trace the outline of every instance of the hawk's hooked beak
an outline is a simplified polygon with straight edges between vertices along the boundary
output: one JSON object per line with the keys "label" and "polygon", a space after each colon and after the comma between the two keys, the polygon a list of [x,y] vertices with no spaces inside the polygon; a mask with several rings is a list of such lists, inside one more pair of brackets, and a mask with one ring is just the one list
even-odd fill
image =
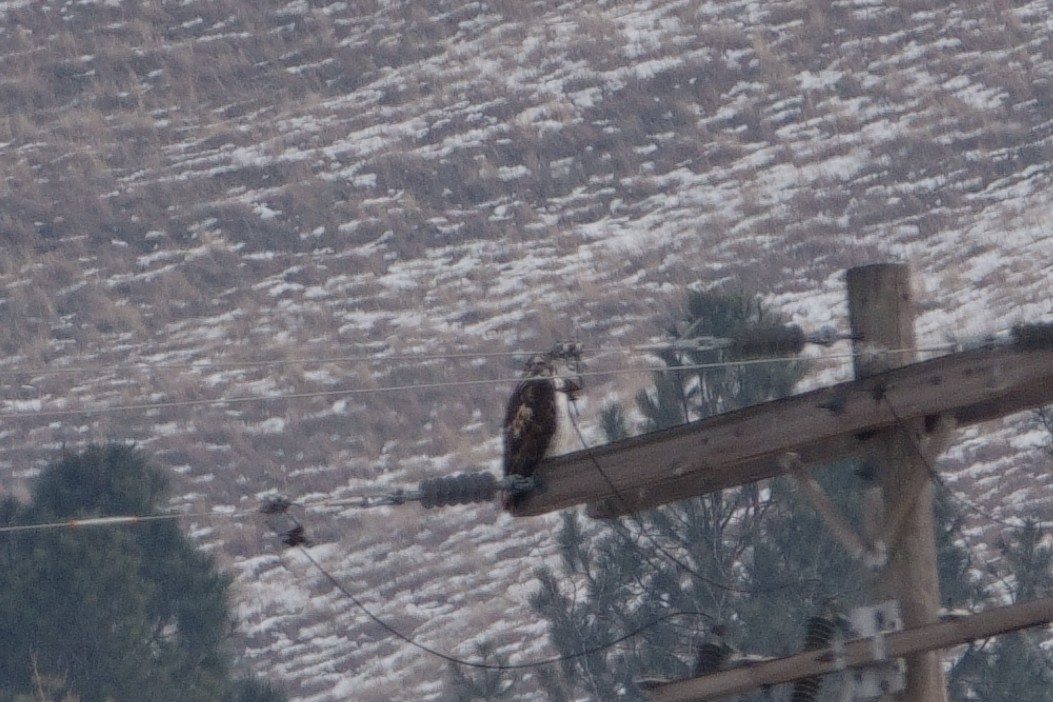
{"label": "hawk's hooked beak", "polygon": [[560,372],[563,379],[563,391],[571,401],[576,400],[584,385],[582,374],[585,365],[582,359],[582,344],[578,341],[567,341],[557,343],[549,354],[552,359],[561,359],[567,371],[576,377],[568,377]]}
{"label": "hawk's hooked beak", "polygon": [[584,363],[579,359],[570,364],[570,368],[576,375],[572,377],[564,377],[564,390],[569,400],[573,401],[577,399],[584,386],[584,381],[581,375],[585,367]]}

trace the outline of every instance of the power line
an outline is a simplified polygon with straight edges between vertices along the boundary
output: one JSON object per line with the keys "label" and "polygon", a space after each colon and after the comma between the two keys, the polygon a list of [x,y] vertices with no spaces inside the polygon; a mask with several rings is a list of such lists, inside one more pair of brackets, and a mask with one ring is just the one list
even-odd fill
{"label": "power line", "polygon": [[79,528],[104,527],[127,525],[136,525],[149,522],[190,519],[237,519],[256,514],[256,512],[236,512],[228,514],[216,512],[206,513],[180,513],[145,515],[127,515],[75,518],[50,522],[15,525],[0,526],[0,533],[12,533],[51,530],[63,528],[75,529]]}
{"label": "power line", "polygon": [[221,398],[135,403],[107,407],[2,413],[0,419],[6,420],[59,417],[133,411],[148,411],[162,409],[216,405],[228,405],[328,397],[342,397],[358,395],[372,395],[390,392],[472,386],[516,382],[512,380],[504,380],[482,379],[484,380],[455,381],[412,384],[371,388],[351,388],[258,396],[241,396]]}
{"label": "power line", "polygon": [[405,643],[421,650],[430,655],[456,665],[488,670],[520,670],[548,666],[583,657],[606,650],[618,645],[671,618],[690,616],[712,618],[709,614],[697,611],[679,611],[667,613],[639,626],[612,640],[569,654],[517,664],[491,664],[480,661],[470,661],[440,651],[404,634],[376,615],[339,580],[325,569],[302,544],[299,549],[311,564],[335,587],[372,621],[389,633]]}
{"label": "power line", "polygon": [[[526,488],[515,481],[499,481],[489,473],[466,474],[422,481],[416,491],[398,488],[385,492],[373,491],[333,498],[284,502],[286,508],[294,505],[305,510],[316,510],[335,507],[363,509],[380,506],[401,505],[408,501],[420,501],[425,508],[483,501],[470,490],[488,495],[499,489],[521,490]],[[135,525],[158,521],[201,519],[218,519],[235,520],[269,513],[262,509],[252,511],[177,513],[170,513],[143,515],[111,515],[80,518],[76,517],[47,522],[0,526],[0,534],[52,530],[66,528],[70,529]],[[488,478],[482,488],[478,486],[479,478]],[[444,494],[443,488],[455,490],[454,494]],[[470,494],[463,494],[466,488]]]}
{"label": "power line", "polygon": [[[495,351],[449,352],[429,354],[369,354],[342,356],[298,357],[283,359],[205,360],[180,363],[158,363],[146,361],[106,364],[95,366],[0,368],[0,376],[26,375],[31,376],[119,373],[134,371],[159,371],[168,370],[201,371],[213,369],[260,368],[299,365],[342,365],[362,363],[378,364],[383,363],[404,365],[411,362],[428,363],[439,361],[478,360],[508,357],[528,357],[543,352],[527,350]],[[622,346],[600,346],[593,349],[594,354],[648,354],[664,350],[679,351],[717,350],[704,347],[695,347],[679,342],[659,342],[659,343]],[[887,353],[914,352],[946,352],[959,347],[953,343],[907,349],[890,349]],[[853,353],[824,354],[824,358],[849,358],[859,354]],[[744,359],[733,363],[765,363],[768,359]],[[792,361],[798,357],[786,357]]]}
{"label": "power line", "polygon": [[[16,420],[42,418],[54,418],[86,415],[220,405],[227,405],[334,397],[365,396],[394,392],[416,391],[478,386],[515,384],[523,379],[518,377],[403,384],[390,386],[349,388],[256,396],[238,396],[232,397],[133,403],[106,407],[44,410],[0,413],[0,420]],[[670,366],[637,367],[584,372],[577,374],[583,377],[599,377],[631,374],[676,372],[702,370],[763,364],[800,362],[799,356],[726,361]],[[821,358],[853,358],[856,354],[828,354]]]}
{"label": "power line", "polygon": [[336,507],[364,509],[382,506],[397,506],[413,501],[419,502],[425,509],[492,500],[498,489],[513,492],[528,490],[533,485],[532,481],[513,475],[500,480],[490,472],[483,471],[478,473],[465,473],[422,480],[415,489],[393,488],[386,491],[375,490],[333,498],[292,501],[276,495],[265,498],[260,508],[252,511],[177,513],[142,515],[113,515],[67,519],[45,522],[0,526],[0,533],[30,532],[66,528],[99,527],[133,525],[155,521],[197,519],[238,519],[263,515],[283,515],[292,505],[304,510],[318,511]]}
{"label": "power line", "polygon": [[[320,564],[311,554],[301,540],[295,543],[306,559],[335,587],[372,621],[395,637],[433,656],[457,665],[490,670],[519,670],[556,664],[593,654],[616,646],[671,618],[691,616],[710,618],[705,612],[683,610],[667,613],[639,626],[612,640],[569,654],[517,664],[489,664],[484,662],[462,659],[430,647],[399,631],[374,613],[341,582]],[[96,527],[110,527],[126,525],[139,525],[149,522],[201,518],[218,518],[233,519],[259,515],[260,511],[225,514],[215,512],[179,514],[133,515],[75,518],[58,521],[19,525],[0,526],[0,534],[51,530],[66,528],[72,529]],[[312,506],[316,503],[298,503],[302,506]]]}
{"label": "power line", "polygon": [[478,351],[434,354],[399,354],[381,355],[377,354],[350,356],[318,357],[297,357],[285,359],[216,361],[212,360],[190,361],[183,363],[154,363],[145,361],[93,366],[48,367],[36,368],[0,368],[0,376],[21,375],[41,376],[50,375],[124,372],[131,370],[153,371],[166,370],[199,370],[266,367],[294,365],[311,365],[373,363],[402,363],[410,361],[425,362],[445,360],[481,359],[499,357],[511,357],[532,354],[528,351],[482,352]]}
{"label": "power line", "polygon": [[[374,353],[354,355],[312,357],[308,356],[276,359],[204,360],[169,363],[136,361],[90,366],[0,368],[0,376],[26,375],[35,376],[96,373],[117,373],[130,371],[191,370],[272,367],[277,366],[367,363],[371,364],[471,360],[506,357],[528,357],[544,351],[523,349],[503,351],[458,351],[434,353]],[[742,335],[727,337],[686,336],[672,341],[615,346],[599,346],[592,350],[598,354],[621,353],[647,354],[663,351],[708,351],[750,349],[773,357],[766,359],[753,359],[728,362],[734,365],[781,360],[774,357],[775,350],[799,351],[807,342],[827,347],[838,341],[852,339],[850,335],[840,334],[830,327],[824,327],[818,332],[806,335],[796,324],[784,327],[764,328]],[[1044,324],[1019,325],[1011,330],[958,340],[953,338],[947,343],[896,349],[866,348],[862,351],[844,354],[827,354],[826,358],[846,358],[877,353],[935,353],[995,346],[1024,338],[1044,338],[1049,332],[1043,330]]]}
{"label": "power line", "polygon": [[[739,594],[754,595],[780,591],[794,587],[799,584],[789,582],[764,588],[752,589],[741,588],[719,581],[700,572],[666,549],[650,531],[637,510],[631,508],[627,500],[609,476],[593,453],[591,448],[585,439],[576,420],[574,411],[570,415],[572,425],[592,464],[640,530],[660,553],[685,572],[697,579],[720,590]],[[654,566],[649,554],[642,550],[637,543],[622,534],[617,530],[613,531],[623,536],[626,543],[639,552],[650,565]],[[815,580],[806,578],[802,581]]]}
{"label": "power line", "polygon": [[[544,351],[519,349],[503,351],[448,351],[432,353],[385,353],[381,351],[351,355],[313,357],[309,356],[271,359],[203,360],[168,363],[144,361],[81,366],[21,368],[0,368],[0,376],[25,375],[38,376],[68,374],[115,373],[130,371],[188,370],[195,371],[214,369],[249,368],[298,365],[352,364],[357,363],[381,364],[428,363],[438,361],[473,360],[506,357],[528,357]],[[727,337],[696,336],[691,329],[673,341],[594,347],[596,353],[646,354],[664,351],[712,351],[738,348],[742,350],[750,349],[771,355],[781,350],[798,352],[806,343],[828,347],[838,341],[851,340],[851,336],[837,332],[833,327],[825,326],[815,333],[806,333],[795,325],[754,329]],[[944,352],[1000,343],[1006,338],[1006,331],[924,347],[918,346],[908,349],[892,349],[889,353],[906,351],[923,352]]]}
{"label": "power line", "polygon": [[900,431],[907,439],[913,451],[922,462],[932,481],[943,490],[951,500],[977,515],[1009,528],[1020,528],[1024,522],[1013,523],[1000,518],[973,501],[953,490],[938,472],[929,457],[922,449],[913,433],[899,414],[886,395],[884,400]]}

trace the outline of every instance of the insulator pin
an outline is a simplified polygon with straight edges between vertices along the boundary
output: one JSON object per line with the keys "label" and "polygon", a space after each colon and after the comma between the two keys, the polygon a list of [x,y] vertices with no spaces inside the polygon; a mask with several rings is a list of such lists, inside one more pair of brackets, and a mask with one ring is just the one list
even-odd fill
{"label": "insulator pin", "polygon": [[806,630],[804,646],[804,650],[814,650],[824,648],[830,645],[838,629],[838,625],[833,619],[823,616],[813,616],[808,619],[806,626]]}
{"label": "insulator pin", "polygon": [[418,486],[419,500],[422,506],[427,509],[444,506],[489,501],[494,498],[499,488],[498,482],[493,473],[481,472],[479,473],[465,473],[421,481]]}
{"label": "insulator pin", "polygon": [[802,351],[808,340],[803,330],[794,324],[785,326],[759,327],[746,329],[728,335],[732,340],[731,349],[736,355],[767,357],[798,354]]}
{"label": "insulator pin", "polygon": [[797,680],[793,688],[790,698],[790,702],[815,702],[821,687],[822,679],[816,676]]}
{"label": "insulator pin", "polygon": [[[816,650],[828,647],[833,641],[838,629],[838,624],[833,618],[825,616],[813,616],[807,619],[804,646],[804,650]],[[797,679],[793,687],[790,698],[790,702],[815,702],[821,688],[822,678],[818,676]]]}

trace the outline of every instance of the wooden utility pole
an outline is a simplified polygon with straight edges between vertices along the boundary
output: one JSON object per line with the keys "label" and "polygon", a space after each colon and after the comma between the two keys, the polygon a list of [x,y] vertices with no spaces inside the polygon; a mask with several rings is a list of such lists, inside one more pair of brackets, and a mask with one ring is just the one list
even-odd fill
{"label": "wooden utility pole", "polygon": [[[888,649],[875,638],[846,643],[840,665],[851,667],[902,656],[907,662],[906,689],[895,698],[901,702],[946,702],[946,686],[937,649],[1016,628],[1053,621],[1053,599],[1015,605],[998,613],[973,615],[947,626],[936,622],[939,598],[932,507],[931,464],[954,428],[990,420],[1053,402],[1053,324],[1023,325],[974,347],[917,363],[914,349],[913,304],[908,267],[884,264],[851,269],[847,278],[856,375],[854,380],[543,461],[536,470],[542,488],[526,494],[512,513],[527,516],[585,503],[594,517],[613,517],[785,474],[795,477],[839,542],[870,566],[882,567],[871,585],[875,601],[896,599],[906,630],[887,635]],[[706,700],[833,671],[835,650],[829,649],[647,688],[650,699],[673,702]],[[810,467],[852,457],[862,458],[872,484],[864,492],[864,526],[860,535],[805,471]],[[866,654],[867,647],[882,648],[883,654]]]}
{"label": "wooden utility pole", "polygon": [[[920,453],[920,442],[909,433],[922,434],[924,420],[904,421],[881,431],[867,441],[872,447],[865,460],[877,474],[863,496],[867,537],[889,554],[889,561],[872,586],[873,601],[899,600],[904,626],[910,629],[936,622],[940,603],[932,506],[933,496],[928,462]],[[854,340],[856,377],[862,379],[915,362],[914,307],[909,267],[903,264],[880,264],[851,269],[847,274],[849,317]],[[922,651],[908,655],[906,689],[896,697],[904,702],[946,702],[946,686],[939,651]],[[888,544],[877,544],[888,522],[897,513],[902,514],[902,526]],[[929,426],[936,426],[934,419],[928,419]]]}
{"label": "wooden utility pole", "polygon": [[1049,330],[1050,342],[1007,343],[963,351],[712,417],[548,459],[537,467],[544,489],[525,495],[513,512],[516,516],[538,515],[584,503],[593,506],[594,516],[616,516],[784,474],[782,458],[792,451],[805,466],[822,465],[864,452],[874,432],[899,426],[899,421],[939,427],[941,417],[961,428],[1053,402],[1053,329]]}

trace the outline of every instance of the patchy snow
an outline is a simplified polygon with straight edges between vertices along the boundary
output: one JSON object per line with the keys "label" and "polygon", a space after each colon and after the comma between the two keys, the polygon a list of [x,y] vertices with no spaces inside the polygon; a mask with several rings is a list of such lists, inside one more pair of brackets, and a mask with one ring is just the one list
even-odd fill
{"label": "patchy snow", "polygon": [[[1050,94],[1049,2],[1035,0],[1012,9],[1012,33],[980,4],[913,12],[875,0],[835,3],[836,23],[801,1],[524,5],[506,13],[483,4],[441,3],[431,10],[295,1],[262,4],[251,34],[237,17],[204,21],[192,2],[181,5],[163,53],[130,60],[129,89],[105,99],[143,101],[109,112],[97,98],[59,101],[52,112],[18,114],[0,140],[0,160],[13,201],[10,218],[54,249],[0,271],[0,313],[17,308],[5,395],[4,472],[21,479],[66,441],[139,440],[177,475],[176,508],[208,506],[225,517],[255,508],[250,497],[274,489],[311,502],[312,555],[387,620],[436,647],[470,656],[472,640],[492,636],[516,662],[543,655],[544,626],[528,611],[535,566],[553,560],[552,519],[513,520],[486,505],[428,512],[411,506],[367,511],[323,502],[461,470],[496,468],[500,446],[497,422],[522,352],[571,335],[585,338],[596,379],[583,418],[590,442],[601,397],[630,401],[648,383],[647,360],[619,348],[660,338],[687,287],[758,291],[768,304],[804,328],[848,331],[843,269],[879,260],[911,261],[915,273],[919,344],[938,350],[952,337],[982,336],[1020,321],[1052,320],[1047,267],[1053,256]],[[258,524],[233,520],[195,525],[193,534],[231,564],[242,640],[250,667],[285,681],[296,701],[442,699],[442,664],[386,635],[296,553],[284,554]],[[1023,416],[962,432],[939,464],[949,483],[992,514],[1013,519],[1030,509],[1049,516],[1053,485],[1041,465],[1043,436]],[[262,93],[233,81],[212,97],[205,92],[222,74],[193,82],[194,101],[166,104],[184,70],[165,56],[217,53],[260,86],[291,75],[294,87]],[[848,343],[808,350],[812,370],[801,390],[851,377]],[[0,2],[0,58],[19,66],[36,55],[8,19],[31,3]],[[100,81],[104,56],[86,36],[61,60],[74,81]],[[102,222],[96,239],[47,217],[68,203],[84,203],[69,221]],[[74,167],[89,169],[94,190],[63,190]],[[965,536],[973,543],[991,538],[974,513]],[[68,26],[93,26],[75,3]],[[158,405],[145,411],[106,412],[146,402]],[[46,417],[87,407],[96,413]],[[272,39],[281,50],[257,56]],[[82,123],[85,135],[59,133]]]}

